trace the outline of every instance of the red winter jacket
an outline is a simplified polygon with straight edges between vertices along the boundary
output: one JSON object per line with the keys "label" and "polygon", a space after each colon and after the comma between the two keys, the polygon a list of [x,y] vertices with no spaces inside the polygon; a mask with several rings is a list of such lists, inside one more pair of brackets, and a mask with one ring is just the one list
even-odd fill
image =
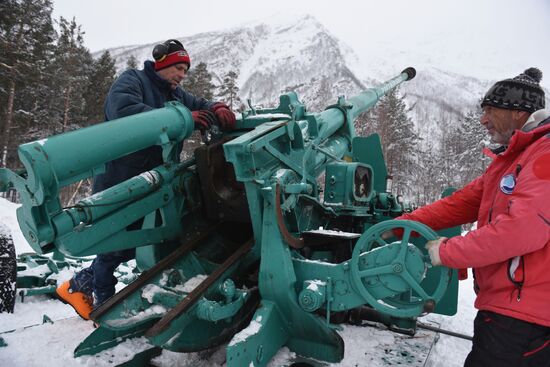
{"label": "red winter jacket", "polygon": [[474,268],[476,294],[475,307],[480,310],[487,310],[545,326],[550,326],[550,122],[528,132],[516,131],[504,153],[496,155],[484,174],[450,196],[398,218],[419,221],[437,230],[478,220],[478,228],[462,237],[458,236],[448,240],[440,246],[440,258],[444,265],[453,268]]}

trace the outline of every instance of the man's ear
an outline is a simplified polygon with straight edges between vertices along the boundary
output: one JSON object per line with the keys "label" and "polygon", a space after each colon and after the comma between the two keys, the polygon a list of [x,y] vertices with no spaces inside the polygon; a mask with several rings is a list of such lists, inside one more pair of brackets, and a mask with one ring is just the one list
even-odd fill
{"label": "man's ear", "polygon": [[525,123],[531,114],[530,112],[518,110],[513,110],[514,114],[513,115],[516,121],[519,121],[523,123],[521,124]]}

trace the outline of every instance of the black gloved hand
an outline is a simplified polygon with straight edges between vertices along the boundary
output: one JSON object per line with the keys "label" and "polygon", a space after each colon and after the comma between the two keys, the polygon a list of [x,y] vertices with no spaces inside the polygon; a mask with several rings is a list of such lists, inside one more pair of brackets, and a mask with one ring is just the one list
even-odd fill
{"label": "black gloved hand", "polygon": [[225,103],[219,102],[212,105],[211,110],[215,115],[218,121],[220,128],[226,131],[235,129],[236,120],[235,115],[229,108]]}
{"label": "black gloved hand", "polygon": [[206,130],[210,129],[211,126],[216,122],[216,118],[214,114],[210,111],[206,110],[200,110],[196,111],[192,111],[192,116],[194,121],[195,127],[195,129]]}

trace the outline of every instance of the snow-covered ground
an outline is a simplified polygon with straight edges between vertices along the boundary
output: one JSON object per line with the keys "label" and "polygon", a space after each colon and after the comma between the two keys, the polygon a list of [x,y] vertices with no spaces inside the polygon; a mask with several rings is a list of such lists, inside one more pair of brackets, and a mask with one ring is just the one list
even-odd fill
{"label": "snow-covered ground", "polygon": [[[72,308],[56,300],[43,296],[29,296],[22,303],[18,297],[14,314],[0,314],[0,336],[8,346],[0,347],[0,366],[25,367],[54,365],[77,366],[112,366],[128,360],[138,351],[147,348],[147,341],[142,338],[125,342],[112,349],[103,352],[95,356],[73,357],[74,348],[94,330],[92,322],[83,320],[76,316]],[[345,342],[345,355],[342,362],[328,366],[373,367],[401,364],[414,366],[445,367],[461,366],[472,345],[469,341],[421,330],[413,337],[396,334],[376,325],[372,327],[344,326],[340,333]],[[474,295],[470,279],[460,283],[458,313],[452,317],[429,315],[420,319],[422,323],[431,324],[449,330],[471,335],[475,313],[473,306]],[[222,347],[216,350],[200,353],[181,354],[165,351],[158,357],[153,360],[154,365],[161,366],[217,367],[225,365],[225,351]],[[15,215],[16,205],[0,198],[0,221],[11,230],[18,254],[32,251],[19,229]],[[283,347],[270,363],[270,367],[285,366],[295,359],[295,355],[287,349]],[[70,278],[72,273],[67,270],[58,274],[59,282]],[[437,341],[430,350],[431,342],[435,337]],[[53,323],[46,321],[44,316],[48,317]]]}

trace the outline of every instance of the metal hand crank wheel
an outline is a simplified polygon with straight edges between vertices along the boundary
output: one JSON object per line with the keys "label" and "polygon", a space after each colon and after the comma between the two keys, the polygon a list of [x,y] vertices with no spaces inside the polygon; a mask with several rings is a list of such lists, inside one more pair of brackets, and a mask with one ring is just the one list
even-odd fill
{"label": "metal hand crank wheel", "polygon": [[[377,224],[368,229],[357,242],[350,261],[351,269],[351,279],[354,287],[367,303],[379,311],[397,317],[415,317],[425,312],[431,312],[435,308],[435,304],[441,300],[445,293],[451,277],[451,269],[441,266],[429,270],[439,272],[439,280],[434,290],[430,293],[421,286],[417,276],[413,276],[408,266],[411,254],[409,240],[413,231],[429,241],[438,238],[438,234],[430,228],[418,222],[403,220],[389,220]],[[391,297],[378,299],[369,291],[366,280],[374,277],[381,278],[385,275],[399,277],[416,294],[415,299],[397,301]],[[360,259],[366,260],[365,255],[361,255],[378,247],[399,245],[395,258],[389,263],[383,265],[365,268],[365,266],[360,264]],[[391,242],[381,238],[386,232],[400,228],[404,232],[401,241]],[[425,248],[418,248],[422,252],[424,263],[431,264]]]}

